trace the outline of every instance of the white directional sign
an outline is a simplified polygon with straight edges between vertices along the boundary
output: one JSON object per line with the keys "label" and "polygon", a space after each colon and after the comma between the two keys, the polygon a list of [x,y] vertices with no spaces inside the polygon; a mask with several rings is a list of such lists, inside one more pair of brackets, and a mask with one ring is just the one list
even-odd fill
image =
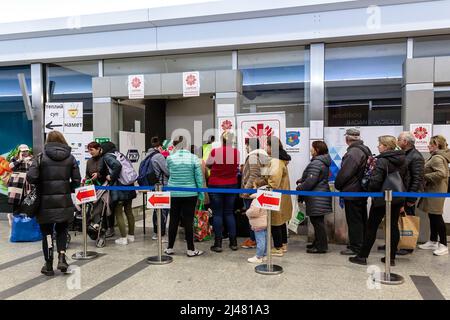
{"label": "white directional sign", "polygon": [[147,207],[151,209],[169,209],[170,207],[170,192],[150,192],[148,193],[147,194]]}
{"label": "white directional sign", "polygon": [[262,190],[258,190],[256,198],[257,199],[256,204],[257,207],[270,210],[278,211],[280,210],[281,198],[282,194],[278,192],[266,191]]}
{"label": "white directional sign", "polygon": [[89,186],[82,187],[75,189],[75,192],[76,204],[82,204],[94,201],[98,200],[97,199],[97,197],[94,184]]}
{"label": "white directional sign", "polygon": [[71,102],[69,103],[46,103],[45,108],[45,133],[55,130],[59,131],[63,133],[81,133],[83,130],[83,102]]}

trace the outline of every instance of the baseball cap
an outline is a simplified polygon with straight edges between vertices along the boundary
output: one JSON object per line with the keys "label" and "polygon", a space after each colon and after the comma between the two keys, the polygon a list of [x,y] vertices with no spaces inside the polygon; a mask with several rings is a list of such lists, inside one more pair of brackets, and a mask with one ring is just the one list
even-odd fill
{"label": "baseball cap", "polygon": [[26,151],[30,151],[29,147],[25,144],[21,144],[18,148],[20,152]]}
{"label": "baseball cap", "polygon": [[358,129],[354,128],[351,128],[346,130],[345,136],[350,136],[359,137],[360,135],[360,131]]}

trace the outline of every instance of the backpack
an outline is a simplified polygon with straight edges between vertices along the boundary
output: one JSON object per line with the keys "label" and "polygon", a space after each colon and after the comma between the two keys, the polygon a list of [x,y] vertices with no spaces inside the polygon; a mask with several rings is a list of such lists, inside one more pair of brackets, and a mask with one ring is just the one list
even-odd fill
{"label": "backpack", "polygon": [[375,168],[376,160],[375,156],[370,154],[365,148],[359,146],[355,146],[362,151],[363,151],[367,158],[364,165],[362,176],[360,180],[361,182],[360,184],[363,191],[367,192],[369,184],[373,169]]}
{"label": "backpack", "polygon": [[138,177],[138,175],[134,169],[131,162],[129,160],[126,156],[121,153],[117,151],[116,150],[113,154],[116,158],[116,160],[120,162],[122,166],[122,167],[118,180],[122,185],[129,185],[134,184]]}
{"label": "backpack", "polygon": [[153,156],[160,153],[159,151],[156,151],[146,157],[141,163],[139,169],[139,175],[137,179],[138,184],[141,186],[150,186],[154,185],[159,182],[159,180],[157,176],[153,167],[152,160]]}

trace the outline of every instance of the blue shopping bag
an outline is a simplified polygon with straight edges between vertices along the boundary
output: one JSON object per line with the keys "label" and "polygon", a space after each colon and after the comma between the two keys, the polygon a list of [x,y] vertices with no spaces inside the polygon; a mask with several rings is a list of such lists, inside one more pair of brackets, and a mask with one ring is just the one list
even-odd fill
{"label": "blue shopping bag", "polygon": [[42,236],[39,225],[37,222],[35,217],[31,218],[23,214],[14,216],[12,221],[12,225],[10,241],[13,242],[31,242],[38,241],[42,240]]}

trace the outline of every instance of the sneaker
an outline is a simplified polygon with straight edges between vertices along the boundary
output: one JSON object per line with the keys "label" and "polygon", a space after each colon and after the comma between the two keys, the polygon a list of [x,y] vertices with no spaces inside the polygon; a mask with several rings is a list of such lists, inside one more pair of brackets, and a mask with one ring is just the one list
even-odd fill
{"label": "sneaker", "polygon": [[115,243],[119,245],[128,245],[128,240],[125,236],[124,238],[119,238],[115,240]]}
{"label": "sneaker", "polygon": [[287,253],[288,251],[288,244],[284,244],[283,243],[282,248],[283,253]]}
{"label": "sneaker", "polygon": [[271,252],[272,256],[283,257],[284,255],[283,251],[280,247],[280,249],[274,248],[272,248]]}
{"label": "sneaker", "polygon": [[433,255],[437,256],[441,256],[449,254],[448,253],[448,247],[444,245],[439,243],[438,249],[437,249],[433,251]]}
{"label": "sneaker", "polygon": [[165,254],[167,255],[171,255],[175,254],[175,252],[173,248],[166,248],[164,251]]}
{"label": "sneaker", "polygon": [[423,244],[418,246],[420,249],[427,250],[438,250],[439,246],[438,242],[430,241],[427,242]]}
{"label": "sneaker", "polygon": [[200,250],[196,250],[192,251],[193,250],[187,250],[187,256],[190,257],[200,256],[200,255],[204,254],[204,252]]}
{"label": "sneaker", "polygon": [[132,243],[135,242],[135,236],[133,235],[128,235],[127,237],[128,243]]}
{"label": "sneaker", "polygon": [[248,239],[246,240],[242,243],[241,248],[247,249],[251,249],[256,248],[256,241],[252,241],[251,239]]}
{"label": "sneaker", "polygon": [[152,236],[152,240],[157,240],[158,238],[157,234],[153,234]]}
{"label": "sneaker", "polygon": [[255,256],[252,257],[247,259],[247,260],[249,263],[260,264],[263,262],[263,258]]}

